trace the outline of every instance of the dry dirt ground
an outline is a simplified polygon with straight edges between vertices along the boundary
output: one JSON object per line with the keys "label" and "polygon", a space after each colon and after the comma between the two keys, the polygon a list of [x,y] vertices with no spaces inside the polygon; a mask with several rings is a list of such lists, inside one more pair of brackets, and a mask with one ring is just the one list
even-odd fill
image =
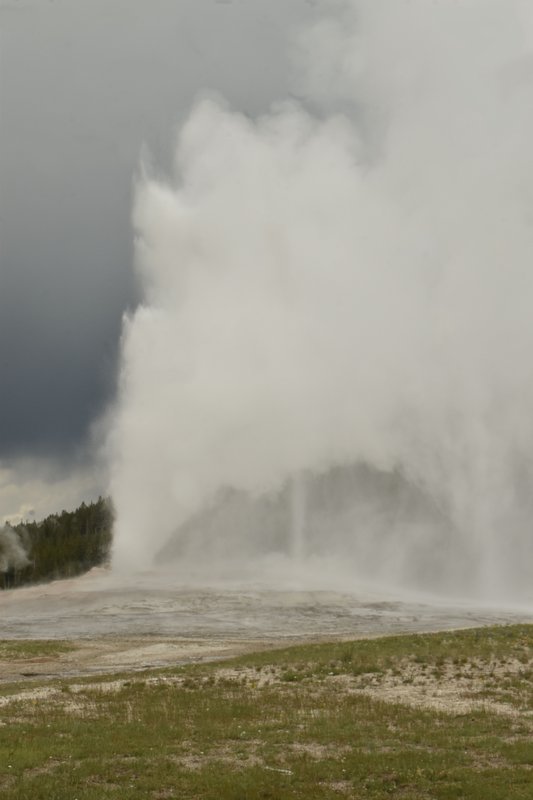
{"label": "dry dirt ground", "polygon": [[[58,655],[0,659],[0,683],[33,682],[39,679],[67,678],[115,673],[125,671],[137,671],[179,664],[216,660],[270,648],[280,644],[279,640],[225,640],[221,641],[195,640],[184,640],[153,637],[135,638],[104,636],[70,642],[72,649]],[[284,639],[283,646],[300,640]]]}

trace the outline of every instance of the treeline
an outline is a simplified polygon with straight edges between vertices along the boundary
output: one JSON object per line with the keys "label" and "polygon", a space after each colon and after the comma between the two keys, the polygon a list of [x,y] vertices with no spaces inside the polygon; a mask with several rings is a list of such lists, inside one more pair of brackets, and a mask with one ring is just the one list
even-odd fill
{"label": "treeline", "polygon": [[107,499],[100,497],[97,501],[89,504],[82,503],[74,512],[63,511],[59,514],[54,514],[39,522],[28,522],[14,526],[9,530],[17,535],[19,542],[26,554],[23,564],[9,564],[8,568],[0,572],[0,589],[12,588],[28,584],[75,576],[103,563],[109,558],[111,545],[113,516],[111,502]]}

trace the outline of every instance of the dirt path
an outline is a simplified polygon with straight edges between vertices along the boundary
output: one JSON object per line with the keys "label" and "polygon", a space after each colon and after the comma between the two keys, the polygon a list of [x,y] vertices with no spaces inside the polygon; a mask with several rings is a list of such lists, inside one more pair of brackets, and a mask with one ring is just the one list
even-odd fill
{"label": "dirt path", "polygon": [[[123,671],[134,671],[173,665],[223,659],[245,653],[268,649],[280,645],[279,640],[222,640],[218,641],[175,639],[153,637],[131,638],[106,636],[68,642],[72,649],[55,655],[0,658],[0,684],[19,682],[32,682],[57,678],[67,678],[117,673]],[[291,643],[285,639],[284,644]]]}

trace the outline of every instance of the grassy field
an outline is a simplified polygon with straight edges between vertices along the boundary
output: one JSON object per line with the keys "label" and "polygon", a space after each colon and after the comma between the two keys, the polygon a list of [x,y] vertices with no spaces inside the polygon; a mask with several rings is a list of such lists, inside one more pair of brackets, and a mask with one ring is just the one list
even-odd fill
{"label": "grassy field", "polygon": [[[257,800],[295,798],[372,798],[513,800],[533,798],[533,627],[523,625],[440,634],[405,636],[337,644],[322,644],[271,651],[222,662],[93,679],[13,685],[0,688],[0,797],[4,800],[98,800],[102,798],[205,798],[209,800]],[[0,659],[16,659],[65,644],[42,643],[0,643]]]}

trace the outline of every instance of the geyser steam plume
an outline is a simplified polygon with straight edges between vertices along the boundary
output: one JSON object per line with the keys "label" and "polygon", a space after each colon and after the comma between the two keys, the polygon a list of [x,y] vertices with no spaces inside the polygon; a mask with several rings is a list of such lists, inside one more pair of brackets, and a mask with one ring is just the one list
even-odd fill
{"label": "geyser steam plume", "polygon": [[[112,437],[112,493],[116,506],[115,567],[146,568],[169,537],[232,489],[255,497],[278,493],[294,475],[342,474],[342,465],[364,464],[376,474],[393,473],[428,498],[446,524],[450,543],[440,541],[441,590],[525,599],[532,579],[533,335],[533,31],[531,3],[519,0],[471,0],[465,3],[382,0],[319,3],[313,24],[296,37],[294,87],[302,102],[283,102],[262,118],[249,119],[213,97],[199,100],[178,137],[174,177],[166,182],[143,170],[136,192],[137,263],[146,299],[124,324],[120,397]],[[372,524],[364,530],[360,521],[344,534],[354,556],[352,575],[416,585],[424,566],[419,554],[434,534],[430,522],[412,527],[404,521],[384,537],[369,535]],[[335,542],[333,525],[324,520],[324,551]]]}

